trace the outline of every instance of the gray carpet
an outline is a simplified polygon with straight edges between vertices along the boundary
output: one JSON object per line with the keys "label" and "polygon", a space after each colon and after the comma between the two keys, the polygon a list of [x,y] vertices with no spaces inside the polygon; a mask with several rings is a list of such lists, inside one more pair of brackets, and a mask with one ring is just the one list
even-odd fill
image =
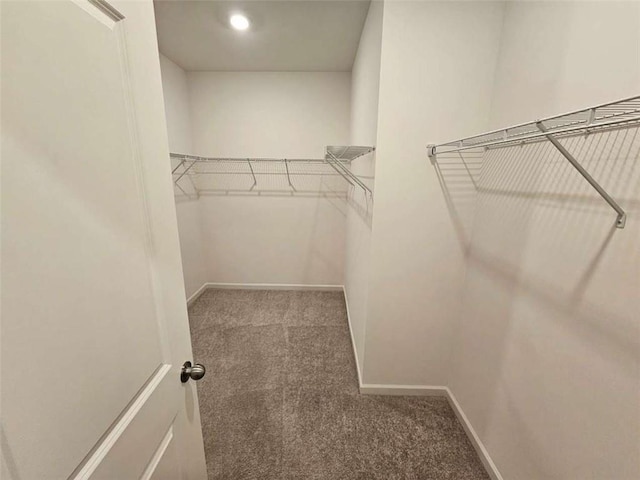
{"label": "gray carpet", "polygon": [[359,394],[343,296],[341,292],[229,290],[206,290],[189,310],[195,360],[207,366],[207,374],[198,384],[209,480],[279,479],[358,480],[431,479],[472,480],[489,478],[445,398],[373,396]]}

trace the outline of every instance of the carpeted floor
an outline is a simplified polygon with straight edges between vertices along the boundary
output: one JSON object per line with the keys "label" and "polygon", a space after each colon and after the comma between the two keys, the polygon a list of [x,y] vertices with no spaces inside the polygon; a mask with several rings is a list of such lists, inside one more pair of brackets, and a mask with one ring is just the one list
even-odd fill
{"label": "carpeted floor", "polygon": [[210,289],[190,307],[189,312],[195,360],[206,365],[207,373],[198,386],[209,480],[282,479],[362,480],[429,479],[475,480],[489,478],[445,398],[431,397],[401,397],[360,395],[347,321],[344,299],[340,292],[237,290]]}

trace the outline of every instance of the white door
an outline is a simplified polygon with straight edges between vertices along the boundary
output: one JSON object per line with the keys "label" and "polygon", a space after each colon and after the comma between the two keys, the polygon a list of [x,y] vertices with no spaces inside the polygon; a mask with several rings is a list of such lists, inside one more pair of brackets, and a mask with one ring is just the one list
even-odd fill
{"label": "white door", "polygon": [[206,474],[195,382],[180,383],[180,367],[191,355],[171,179],[153,9],[151,1],[47,0],[1,2],[1,157],[2,219],[1,338],[2,478],[19,480],[72,479],[205,479]]}

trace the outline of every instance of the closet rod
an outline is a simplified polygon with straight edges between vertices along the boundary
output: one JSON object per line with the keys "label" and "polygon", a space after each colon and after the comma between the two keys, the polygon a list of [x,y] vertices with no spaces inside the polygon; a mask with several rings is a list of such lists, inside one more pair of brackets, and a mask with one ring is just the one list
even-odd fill
{"label": "closet rod", "polygon": [[[191,171],[187,176],[208,176],[206,175],[215,176],[220,175],[235,176],[247,174],[250,175],[250,171],[246,172],[230,171],[201,171],[195,172]],[[342,176],[337,173],[329,172],[312,172],[310,173],[297,171],[295,172],[289,171],[289,179],[294,176],[299,177],[331,176]],[[281,176],[286,177],[287,175],[286,171],[282,172],[254,172],[257,179],[258,176],[272,176],[276,177]]]}

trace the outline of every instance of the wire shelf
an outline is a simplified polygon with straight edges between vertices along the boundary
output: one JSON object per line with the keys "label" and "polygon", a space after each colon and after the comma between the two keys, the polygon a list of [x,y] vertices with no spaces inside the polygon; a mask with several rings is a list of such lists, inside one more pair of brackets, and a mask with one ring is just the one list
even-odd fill
{"label": "wire shelf", "polygon": [[288,195],[299,195],[348,196],[349,186],[359,186],[371,195],[371,191],[348,167],[352,160],[373,151],[373,147],[345,146],[347,147],[327,147],[325,158],[312,159],[288,158],[242,158],[208,157],[171,153],[173,179],[177,195],[195,199],[201,195],[229,194]]}
{"label": "wire shelf", "polygon": [[352,161],[362,156],[366,155],[375,151],[375,147],[367,146],[327,146],[326,149],[327,154],[332,156],[337,159],[343,161]]}
{"label": "wire shelf", "polygon": [[617,214],[616,227],[624,228],[626,221],[626,213],[618,204],[582,166],[558,139],[628,128],[637,128],[640,124],[640,95],[604,104],[505,128],[441,144],[427,146],[428,154],[434,163],[440,155],[453,154],[460,155],[463,150],[481,154],[489,150],[533,143],[549,141],[555,148],[584,178],[613,209]]}
{"label": "wire shelf", "polygon": [[[640,95],[604,104],[505,128],[441,144],[428,146],[430,156],[442,153],[447,153],[478,148],[500,148],[514,145],[547,140],[547,135],[552,134],[557,138],[605,130],[637,126],[640,122]],[[541,124],[546,128],[544,133],[540,128]]]}

